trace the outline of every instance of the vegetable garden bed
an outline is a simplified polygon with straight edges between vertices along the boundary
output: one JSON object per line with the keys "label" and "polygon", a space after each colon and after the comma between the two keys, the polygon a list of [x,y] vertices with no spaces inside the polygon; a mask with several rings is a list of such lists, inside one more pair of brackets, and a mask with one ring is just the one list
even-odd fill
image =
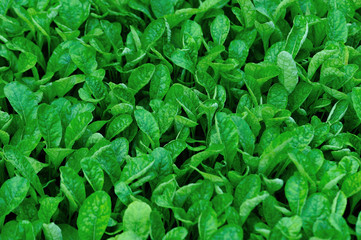
{"label": "vegetable garden bed", "polygon": [[107,0],[0,0],[0,240],[26,239],[79,240],[176,240],[189,239],[212,240],[271,239],[361,239],[361,174],[360,167],[361,137],[360,133],[361,113],[361,21],[361,0],[355,0]]}

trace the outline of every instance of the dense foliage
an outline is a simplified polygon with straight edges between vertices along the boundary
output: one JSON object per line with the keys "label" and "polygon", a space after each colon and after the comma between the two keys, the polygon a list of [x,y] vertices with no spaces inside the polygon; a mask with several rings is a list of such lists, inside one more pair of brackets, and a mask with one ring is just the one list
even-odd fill
{"label": "dense foliage", "polygon": [[102,239],[125,240],[176,240],[189,239],[212,240],[265,239],[275,240],[290,239],[361,239],[361,158],[361,70],[361,0],[355,0],[38,0],[0,0],[0,239],[98,240]]}

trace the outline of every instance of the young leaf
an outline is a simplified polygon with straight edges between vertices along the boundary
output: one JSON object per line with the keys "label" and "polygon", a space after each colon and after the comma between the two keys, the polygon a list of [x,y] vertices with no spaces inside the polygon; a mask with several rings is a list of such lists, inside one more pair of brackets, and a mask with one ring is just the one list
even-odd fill
{"label": "young leaf", "polygon": [[84,239],[95,240],[100,240],[104,233],[109,221],[111,213],[111,198],[106,192],[102,191],[97,191],[92,194],[87,198],[85,200],[79,211],[79,215],[77,220],[77,224],[79,231],[79,236],[80,240]]}
{"label": "young leaf", "polygon": [[3,183],[0,189],[0,217],[4,217],[8,214],[12,212],[15,208],[19,206],[26,196],[29,190],[30,186],[30,185],[29,181],[25,178],[17,176],[14,177],[10,179],[9,179]]}
{"label": "young leaf", "polygon": [[65,136],[64,140],[65,142],[65,146],[68,148],[72,148],[72,147],[77,139],[78,140],[84,133],[88,124],[92,121],[93,117],[91,113],[92,112],[85,112],[77,115],[70,123],[67,127],[65,132]]}
{"label": "young leaf", "polygon": [[81,166],[85,176],[88,181],[92,187],[94,191],[98,191],[102,190],[104,182],[104,175],[103,171],[99,162],[93,158],[85,158],[81,160]]}
{"label": "young leaf", "polygon": [[343,13],[339,10],[334,9],[334,10],[329,11],[327,18],[327,32],[328,38],[332,41],[338,41],[343,43],[347,42],[348,30],[346,23],[346,19]]}
{"label": "young leaf", "polygon": [[202,212],[202,213],[199,218],[198,226],[200,237],[200,239],[205,240],[210,238],[217,230],[217,226],[218,222],[217,219],[217,215],[215,211],[211,208],[209,208]]}
{"label": "young leaf", "polygon": [[93,48],[83,45],[81,42],[77,41],[73,41],[71,45],[69,51],[72,60],[80,70],[87,74],[91,75],[97,68],[98,64],[96,60],[96,52]]}
{"label": "young leaf", "polygon": [[290,93],[294,90],[298,82],[298,74],[296,64],[294,60],[293,59],[291,54],[285,51],[282,51],[278,56],[277,60],[277,64],[281,69],[281,73],[279,76],[280,83],[284,86],[286,90]]}
{"label": "young leaf", "polygon": [[10,162],[19,173],[29,181],[34,188],[41,196],[45,194],[44,193],[42,185],[38,176],[37,176],[35,171],[26,157],[21,153],[19,151],[16,147],[9,145],[4,147],[4,151],[6,160]]}
{"label": "young leaf", "polygon": [[297,15],[294,20],[293,22],[293,26],[287,37],[287,39],[285,47],[285,51],[289,52],[292,56],[295,59],[297,55],[305,41],[308,34],[309,29],[307,20],[304,16],[300,15]]}
{"label": "young leaf", "polygon": [[58,112],[51,105],[43,104],[39,106],[37,114],[38,119],[38,123],[39,129],[41,133],[47,144],[48,149],[49,148],[55,148],[59,146],[62,138],[62,127],[60,118]]}
{"label": "young leaf", "polygon": [[213,40],[216,44],[223,45],[227,37],[230,30],[230,21],[227,16],[220,14],[215,18],[211,24],[210,28],[211,35],[213,39]]}
{"label": "young leaf", "polygon": [[155,66],[152,64],[145,64],[135,69],[131,74],[128,81],[128,87],[134,90],[135,94],[136,93],[142,88],[149,83],[155,71]]}
{"label": "young leaf", "polygon": [[152,114],[144,109],[138,109],[134,111],[135,118],[138,125],[141,131],[145,133],[151,142],[153,147],[157,147],[159,145],[160,133],[158,125],[155,119]]}
{"label": "young leaf", "polygon": [[8,83],[4,88],[4,93],[11,105],[14,109],[21,117],[25,124],[29,123],[30,122],[34,119],[36,118],[36,111],[39,100],[36,94],[35,94],[26,86],[16,81],[14,82]]}
{"label": "young leaf", "polygon": [[306,180],[300,175],[296,174],[287,180],[285,187],[285,194],[288,201],[291,209],[295,214],[300,215],[301,212],[306,200],[308,193],[308,184]]}
{"label": "young leaf", "polygon": [[215,124],[211,131],[210,140],[210,146],[217,144],[223,144],[225,149],[222,154],[227,162],[228,164],[232,165],[233,159],[236,154],[239,138],[236,125],[227,114],[222,112],[217,112],[215,118]]}
{"label": "young leaf", "polygon": [[152,99],[163,99],[163,98],[166,94],[167,93],[171,83],[171,79],[169,70],[168,69],[165,65],[161,64],[160,64],[155,67],[155,71],[152,77],[150,84],[150,88],[149,92],[151,100]]}
{"label": "young leaf", "polygon": [[108,127],[106,131],[106,138],[111,139],[113,138],[126,129],[133,121],[133,120],[131,116],[127,114],[121,114],[112,120],[108,126]]}
{"label": "young leaf", "polygon": [[132,231],[138,236],[143,239],[147,238],[150,232],[150,215],[152,211],[148,204],[138,201],[137,201],[130,203],[124,213],[123,222],[125,231]]}
{"label": "young leaf", "polygon": [[46,239],[53,240],[62,240],[63,238],[61,230],[55,223],[45,224],[44,222],[43,227],[43,231]]}
{"label": "young leaf", "polygon": [[61,181],[60,184],[60,188],[64,193],[67,198],[68,198],[70,206],[70,209],[74,211],[75,210],[83,203],[86,197],[85,188],[85,186],[82,178],[71,168],[62,166],[61,168],[60,166],[60,177]]}
{"label": "young leaf", "polygon": [[[144,31],[144,32],[141,39],[142,47],[145,49],[149,49],[157,40],[161,38],[164,32],[166,27],[165,22],[163,19],[157,19],[159,20],[152,21],[147,27]],[[153,2],[155,1],[150,1]]]}

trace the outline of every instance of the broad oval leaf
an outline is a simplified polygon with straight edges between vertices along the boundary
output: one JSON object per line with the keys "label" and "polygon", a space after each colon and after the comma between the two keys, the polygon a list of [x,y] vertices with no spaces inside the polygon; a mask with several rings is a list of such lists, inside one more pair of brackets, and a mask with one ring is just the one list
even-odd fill
{"label": "broad oval leaf", "polygon": [[210,238],[217,230],[218,223],[217,218],[217,213],[211,208],[209,208],[202,212],[199,218],[198,227],[200,238],[202,240],[210,239]]}
{"label": "broad oval leaf", "polygon": [[152,77],[150,84],[150,88],[149,92],[151,100],[152,99],[163,99],[163,98],[166,94],[170,86],[171,82],[171,78],[170,73],[168,69],[165,65],[161,64],[160,64],[155,67],[155,71]]}
{"label": "broad oval leaf", "polygon": [[298,74],[296,64],[291,54],[285,51],[282,51],[278,56],[277,60],[277,64],[280,68],[281,69],[281,73],[279,76],[280,83],[283,85],[288,92],[289,93],[293,92],[298,82]]}
{"label": "broad oval leaf", "polygon": [[65,140],[65,146],[68,148],[72,148],[72,147],[77,139],[78,140],[84,133],[89,123],[92,121],[93,117],[91,113],[92,112],[86,112],[76,115],[74,119],[72,119],[70,123],[67,127],[65,133],[64,142]]}
{"label": "broad oval leaf", "polygon": [[10,162],[21,175],[26,178],[40,195],[44,195],[44,193],[42,185],[39,178],[36,174],[35,170],[34,169],[27,158],[21,153],[19,151],[16,147],[8,145],[4,147],[4,151],[6,160]]}
{"label": "broad oval leaf", "polygon": [[44,104],[43,104],[39,106],[37,114],[38,123],[39,129],[41,133],[47,144],[48,149],[49,148],[55,148],[59,146],[62,138],[62,127],[60,118],[59,114],[55,109],[55,108],[50,105]]}
{"label": "broad oval leaf", "polygon": [[124,213],[123,222],[124,230],[127,231],[133,231],[137,235],[143,239],[147,238],[150,232],[150,215],[152,210],[148,204],[139,201],[135,201],[128,205],[128,206]]}
{"label": "broad oval leaf", "polygon": [[61,168],[60,166],[60,178],[61,180],[60,184],[60,188],[68,199],[70,204],[70,209],[74,211],[83,203],[86,197],[85,188],[85,186],[82,178],[71,168],[62,166]]}
{"label": "broad oval leaf", "polygon": [[126,114],[121,114],[113,119],[108,126],[106,132],[106,138],[111,139],[113,138],[126,129],[133,121],[132,117],[130,115]]}
{"label": "broad oval leaf", "polygon": [[89,196],[84,202],[79,211],[79,215],[77,220],[77,224],[79,231],[79,236],[80,240],[100,240],[104,233],[109,221],[111,213],[111,198],[106,192],[102,191],[97,191]]}
{"label": "broad oval leaf", "polygon": [[141,39],[143,49],[149,49],[157,40],[161,38],[166,28],[166,25],[164,19],[157,19],[159,20],[152,21],[147,27],[144,31],[144,32]]}
{"label": "broad oval leaf", "polygon": [[152,64],[148,64],[150,63],[142,65],[141,66],[132,71],[128,81],[128,87],[134,90],[135,94],[136,93],[142,88],[148,84],[152,77],[155,71],[155,66]]}
{"label": "broad oval leaf", "polygon": [[223,45],[227,37],[230,30],[230,21],[227,16],[221,14],[217,16],[216,17],[211,24],[210,28],[211,35],[213,39],[213,40],[216,44]]}
{"label": "broad oval leaf", "polygon": [[81,166],[85,176],[88,181],[94,190],[94,191],[98,191],[102,190],[104,182],[104,174],[100,164],[96,159],[92,158],[85,158],[81,160]]}
{"label": "broad oval leaf", "polygon": [[25,178],[18,176],[16,176],[12,178],[5,181],[2,185],[0,189],[0,217],[3,217],[12,212],[15,208],[19,206],[26,196],[29,190],[30,186],[30,185],[29,181]]}
{"label": "broad oval leaf", "polygon": [[230,225],[226,225],[217,230],[217,232],[209,239],[214,240],[224,240],[233,239],[242,240],[243,238],[243,231],[241,227],[236,225],[234,225],[228,224]]}
{"label": "broad oval leaf", "polygon": [[160,133],[158,124],[155,119],[153,115],[151,113],[144,109],[138,109],[134,111],[134,113],[137,124],[141,131],[145,133],[151,142],[153,146],[153,147],[157,147],[159,145]]}
{"label": "broad oval leaf", "polygon": [[30,122],[36,118],[36,111],[38,103],[41,99],[38,99],[37,95],[32,92],[28,87],[16,81],[14,82],[8,83],[4,88],[4,93],[11,105],[14,109],[21,117],[25,124]]}
{"label": "broad oval leaf", "polygon": [[288,201],[291,209],[295,214],[300,215],[301,212],[304,205],[305,204],[308,193],[308,184],[304,177],[299,174],[296,174],[287,180],[285,187],[285,194]]}
{"label": "broad oval leaf", "polygon": [[86,74],[92,74],[97,68],[98,64],[96,60],[96,50],[91,47],[83,45],[82,43],[78,41],[74,41],[71,45],[69,51],[72,60],[80,70],[84,72]]}

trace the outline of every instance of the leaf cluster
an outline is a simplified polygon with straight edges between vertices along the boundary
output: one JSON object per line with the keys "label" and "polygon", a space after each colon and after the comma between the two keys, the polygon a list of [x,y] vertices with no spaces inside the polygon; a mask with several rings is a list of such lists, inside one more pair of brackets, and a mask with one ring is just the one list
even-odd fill
{"label": "leaf cluster", "polygon": [[195,239],[206,240],[361,239],[361,157],[361,47],[361,0],[55,0],[0,0],[0,239],[99,240],[170,240]]}

